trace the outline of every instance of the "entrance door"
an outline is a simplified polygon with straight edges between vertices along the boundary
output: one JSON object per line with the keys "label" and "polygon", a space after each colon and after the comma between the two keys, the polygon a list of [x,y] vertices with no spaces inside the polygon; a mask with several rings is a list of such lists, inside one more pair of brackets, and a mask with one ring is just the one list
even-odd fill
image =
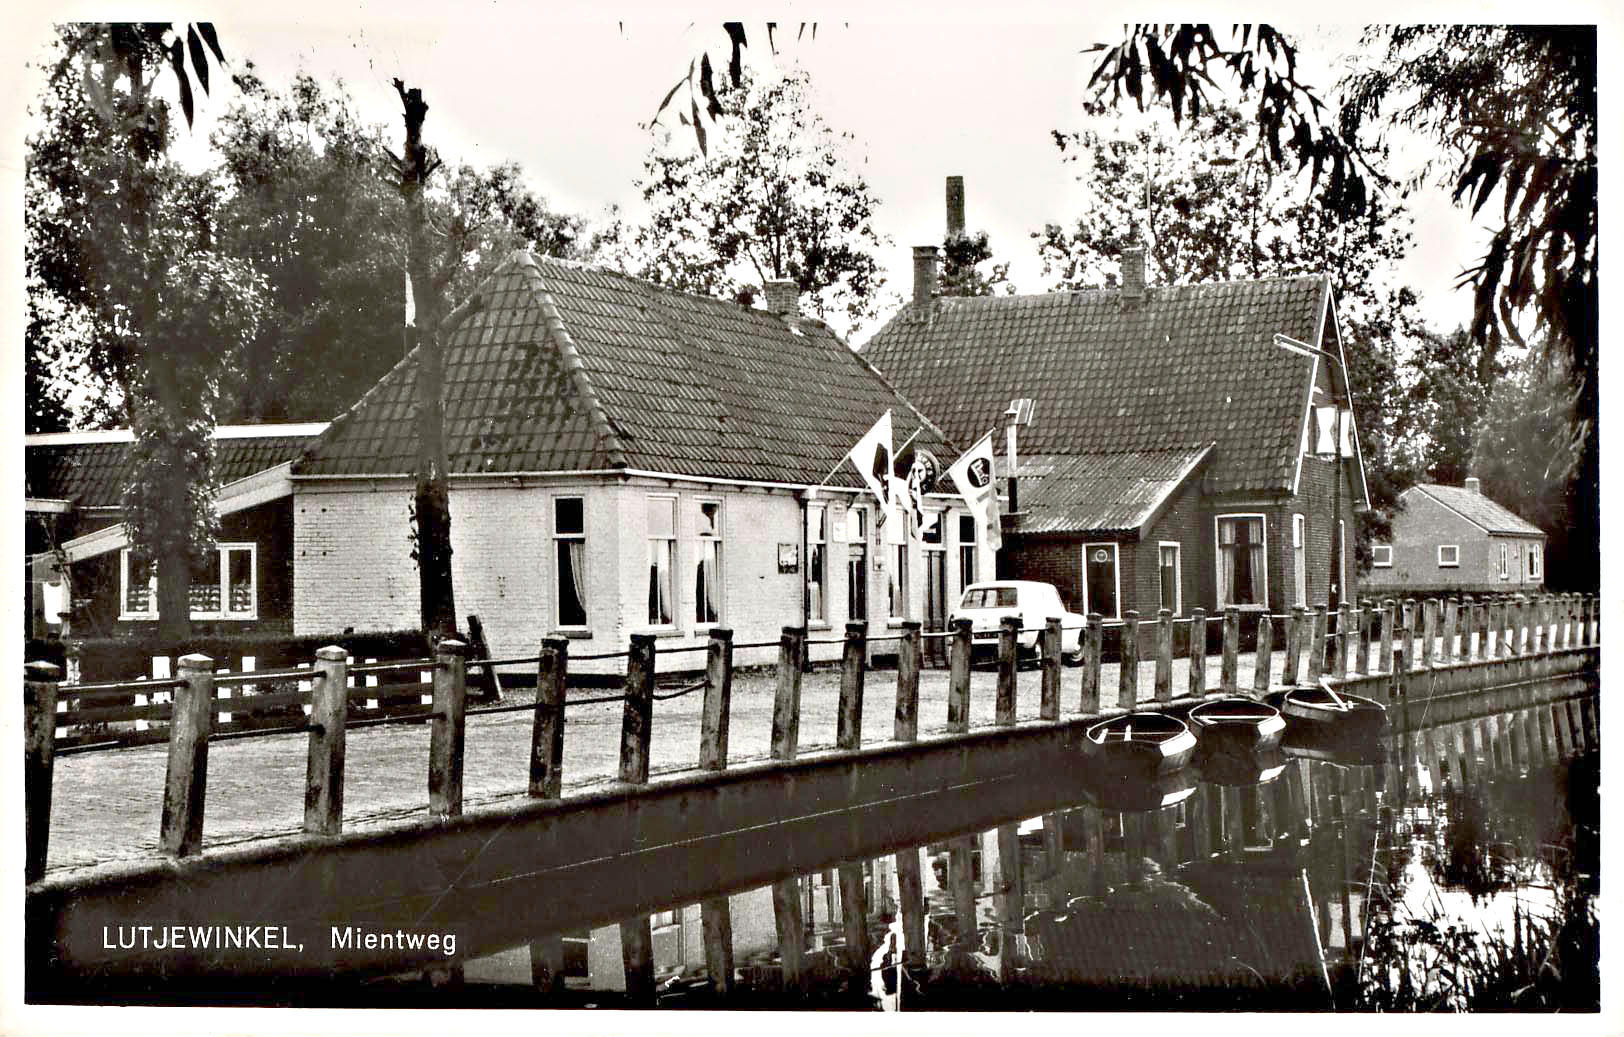
{"label": "entrance door", "polygon": [[1085,611],[1099,613],[1104,618],[1119,618],[1119,592],[1117,562],[1117,545],[1113,543],[1087,544],[1083,547],[1085,564]]}

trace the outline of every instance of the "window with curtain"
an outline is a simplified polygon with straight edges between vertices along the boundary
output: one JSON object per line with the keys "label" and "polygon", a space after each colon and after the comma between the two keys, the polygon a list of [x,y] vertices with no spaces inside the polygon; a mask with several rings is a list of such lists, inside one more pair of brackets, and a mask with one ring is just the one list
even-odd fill
{"label": "window with curtain", "polygon": [[580,497],[560,497],[554,499],[555,597],[557,604],[557,624],[561,627],[585,627],[587,623],[585,572],[586,541],[584,523],[584,500]]}
{"label": "window with curtain", "polygon": [[127,548],[121,551],[121,582],[120,619],[138,619],[157,618],[155,567],[150,560],[138,560]]}
{"label": "window with curtain", "polygon": [[855,621],[866,621],[868,617],[867,592],[869,575],[868,564],[868,533],[867,510],[853,505],[846,513],[847,575],[848,603],[847,619]]}
{"label": "window with curtain", "polygon": [[1174,615],[1180,614],[1182,605],[1180,584],[1181,574],[1180,554],[1182,546],[1175,542],[1161,542],[1158,546],[1160,596],[1159,607],[1170,610]]}
{"label": "window with curtain", "polygon": [[1218,545],[1218,608],[1230,605],[1261,605],[1266,601],[1266,561],[1263,516],[1232,515],[1217,517]]}
{"label": "window with curtain", "polygon": [[695,604],[695,623],[714,624],[721,622],[722,609],[721,605],[722,507],[720,501],[699,501],[696,519]]}
{"label": "window with curtain", "polygon": [[1542,577],[1542,565],[1541,548],[1537,545],[1529,545],[1527,555],[1527,574],[1530,579],[1538,579]]}
{"label": "window with curtain", "polygon": [[960,515],[958,522],[960,584],[960,591],[977,580],[978,571],[976,541],[977,523],[973,515]]}
{"label": "window with curtain", "polygon": [[1307,606],[1306,517],[1301,514],[1294,514],[1292,530],[1293,565],[1295,604]]}
{"label": "window with curtain", "polygon": [[675,594],[674,578],[676,535],[676,499],[671,497],[651,496],[647,500],[648,586],[647,623],[651,626],[661,627],[674,625],[675,620],[674,602]]}
{"label": "window with curtain", "polygon": [[827,596],[827,510],[825,505],[810,503],[806,506],[807,599],[807,617],[809,623],[827,623]]}
{"label": "window with curtain", "polygon": [[888,574],[888,600],[889,616],[894,619],[906,619],[907,609],[907,545],[895,545],[892,562]]}
{"label": "window with curtain", "polygon": [[[251,620],[257,618],[256,544],[251,543],[219,543],[205,559],[201,568],[192,575],[188,590],[190,619]],[[137,562],[127,547],[121,551],[121,604],[120,619],[141,620],[158,618],[156,569],[152,562]]]}

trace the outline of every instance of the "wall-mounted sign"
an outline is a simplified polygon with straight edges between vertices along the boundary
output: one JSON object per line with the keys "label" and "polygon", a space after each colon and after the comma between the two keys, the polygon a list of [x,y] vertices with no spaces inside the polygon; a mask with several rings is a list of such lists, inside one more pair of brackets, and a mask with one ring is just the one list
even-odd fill
{"label": "wall-mounted sign", "polygon": [[792,573],[798,571],[799,565],[799,543],[778,543],[778,572],[783,573]]}

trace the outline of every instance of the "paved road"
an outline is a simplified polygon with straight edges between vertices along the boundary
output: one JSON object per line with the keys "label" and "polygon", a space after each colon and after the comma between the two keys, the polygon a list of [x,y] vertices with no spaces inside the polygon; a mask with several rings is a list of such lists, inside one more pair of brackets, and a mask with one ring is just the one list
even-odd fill
{"label": "paved road", "polygon": [[[62,757],[56,762],[49,865],[50,870],[155,856],[166,756],[164,744]],[[210,750],[204,845],[218,846],[298,831],[302,821],[306,735],[286,735],[215,743]],[[365,828],[416,815],[426,809],[427,727],[410,725],[357,729],[348,734],[345,796],[347,829]],[[465,804],[473,806],[523,794],[527,779],[531,715],[524,711],[469,719],[465,772]],[[578,789],[609,781],[617,769],[621,708],[618,702],[571,707],[567,714],[564,759],[564,788]],[[766,670],[736,674],[732,699],[729,757],[736,762],[768,756],[775,676]],[[650,767],[656,773],[679,771],[697,765],[702,695],[698,693],[655,703]],[[833,746],[836,727],[839,669],[826,667],[804,676],[800,736],[803,750]],[[879,670],[867,675],[862,727],[864,744],[888,741],[893,731],[895,671]],[[920,731],[942,731],[946,719],[947,671],[926,669],[920,678]],[[978,669],[972,678],[971,725],[984,727],[994,721],[995,674]],[[1040,672],[1024,668],[1018,677],[1017,719],[1038,716]],[[1077,712],[1082,670],[1068,667],[1062,674],[1062,715]],[[1102,701],[1116,703],[1117,665],[1102,666]],[[1152,698],[1154,661],[1140,662],[1140,700]],[[1182,694],[1188,683],[1188,660],[1176,659],[1173,671],[1174,694]],[[1242,655],[1238,683],[1252,687],[1253,659]],[[1219,658],[1207,658],[1207,688],[1218,687]],[[1275,652],[1272,676],[1277,684],[1283,665],[1283,653]],[[582,688],[574,693],[587,698],[604,692]]]}

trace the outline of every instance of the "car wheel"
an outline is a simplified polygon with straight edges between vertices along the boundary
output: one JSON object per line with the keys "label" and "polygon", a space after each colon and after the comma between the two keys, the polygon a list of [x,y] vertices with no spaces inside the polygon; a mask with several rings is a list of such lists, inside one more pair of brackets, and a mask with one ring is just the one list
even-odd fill
{"label": "car wheel", "polygon": [[1084,661],[1084,652],[1081,644],[1073,651],[1063,653],[1063,660],[1066,665],[1074,667],[1082,665]]}

